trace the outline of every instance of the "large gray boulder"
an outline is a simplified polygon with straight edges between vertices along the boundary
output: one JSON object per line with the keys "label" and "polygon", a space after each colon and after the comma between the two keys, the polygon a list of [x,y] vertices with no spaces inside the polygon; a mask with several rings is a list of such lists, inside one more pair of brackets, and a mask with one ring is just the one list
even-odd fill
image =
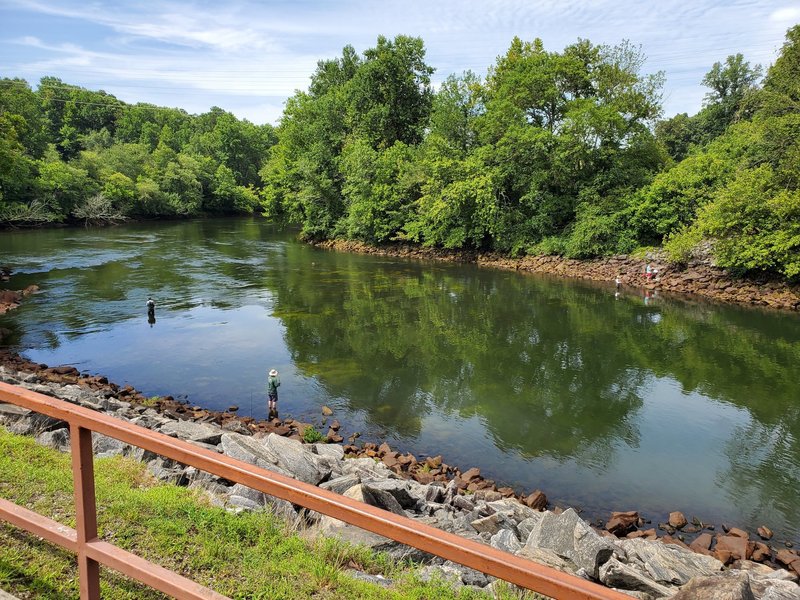
{"label": "large gray boulder", "polygon": [[36,437],[36,442],[44,446],[49,447],[62,452],[69,452],[71,448],[70,436],[70,432],[68,428],[63,428],[43,433]]}
{"label": "large gray boulder", "polygon": [[250,510],[256,510],[265,508],[269,508],[274,512],[286,518],[292,518],[296,517],[296,513],[292,504],[288,501],[265,494],[259,491],[240,484],[236,484],[230,488],[228,501],[231,505]]}
{"label": "large gray boulder", "polygon": [[92,431],[92,446],[93,452],[96,458],[104,458],[123,454],[127,444],[117,439],[101,434]]}
{"label": "large gray boulder", "polygon": [[556,569],[560,571],[574,574],[577,569],[573,563],[564,559],[552,550],[544,548],[538,548],[530,546],[523,546],[516,554],[521,557],[546,566]]}
{"label": "large gray boulder", "polygon": [[738,570],[730,570],[711,576],[699,576],[692,579],[673,596],[673,600],[693,600],[699,598],[706,600],[796,600],[800,599],[800,588],[795,584],[786,580],[774,579],[754,580],[749,573]]}
{"label": "large gray boulder", "polygon": [[223,431],[219,428],[207,424],[190,421],[170,420],[163,424],[160,429],[160,432],[172,437],[188,441],[200,442],[213,445],[219,444]]}
{"label": "large gray boulder", "polygon": [[310,451],[300,442],[274,434],[270,434],[263,440],[265,448],[276,457],[276,464],[290,473],[297,479],[315,485],[329,478],[331,474],[331,467],[329,461]]}
{"label": "large gray boulder", "polygon": [[383,552],[396,562],[406,561],[423,562],[431,560],[431,555],[413,547],[405,545],[390,539],[352,525],[348,525],[328,517],[323,517],[317,526],[316,531],[323,534],[327,537],[332,537],[354,546],[364,546],[378,553]]}
{"label": "large gray boulder", "polygon": [[487,502],[487,506],[496,512],[506,514],[517,523],[519,523],[527,519],[533,519],[540,520],[544,513],[533,509],[521,503],[515,499],[505,499],[489,502]]}
{"label": "large gray boulder", "polygon": [[332,460],[339,461],[344,460],[344,448],[338,444],[316,443],[311,445],[311,451],[320,456],[326,457]]}
{"label": "large gray boulder", "polygon": [[379,479],[398,479],[399,477],[382,463],[369,458],[355,458],[351,459],[347,459],[342,462],[342,475],[356,475],[360,480]]}
{"label": "large gray boulder", "polygon": [[343,494],[345,496],[353,499],[388,511],[401,516],[406,516],[402,507],[392,494],[379,488],[372,488],[364,484],[360,484],[352,487]]}
{"label": "large gray boulder", "polygon": [[480,533],[486,532],[491,536],[493,536],[502,530],[511,530],[516,536],[516,527],[514,522],[504,513],[495,513],[488,516],[476,519],[470,522],[473,528]]}
{"label": "large gray boulder", "polygon": [[411,508],[417,505],[420,500],[424,500],[424,493],[413,493],[411,484],[408,480],[396,479],[364,479],[361,483],[373,493],[378,490],[391,494],[403,508]]}
{"label": "large gray boulder", "polygon": [[641,570],[629,565],[625,564],[612,557],[600,567],[599,580],[605,585],[610,587],[643,592],[654,598],[668,597],[674,595],[675,589],[655,582]]}
{"label": "large gray boulder", "polygon": [[347,490],[360,483],[358,478],[354,475],[344,475],[319,484],[320,488],[329,490],[339,494],[344,494]]}
{"label": "large gray boulder", "polygon": [[522,545],[514,532],[509,529],[503,529],[492,536],[490,540],[490,545],[500,550],[514,554],[522,549]]}
{"label": "large gray boulder", "polygon": [[7,426],[21,419],[29,416],[34,413],[28,409],[9,403],[0,403],[0,424]]}
{"label": "large gray boulder", "polygon": [[55,396],[61,399],[75,404],[79,404],[93,409],[98,410],[102,408],[98,403],[98,397],[90,391],[77,385],[72,384],[54,388]]}
{"label": "large gray boulder", "polygon": [[551,549],[559,555],[572,561],[577,567],[582,568],[593,578],[598,579],[600,567],[611,558],[617,549],[611,542],[601,537],[571,508],[558,515],[550,512],[544,512],[541,520],[535,525],[526,542],[526,546]]}
{"label": "large gray boulder", "polygon": [[703,555],[673,544],[655,543],[640,539],[623,540],[618,543],[624,550],[628,558],[628,564],[639,566],[655,581],[662,584],[682,586],[695,576],[705,576],[712,575],[721,571],[723,567],[722,563],[714,557]]}
{"label": "large gray boulder", "polygon": [[0,425],[4,425],[11,433],[19,435],[31,435],[36,436],[44,432],[51,431],[65,427],[66,423],[36,412],[11,404],[0,403]]}
{"label": "large gray boulder", "polygon": [[263,445],[260,441],[248,436],[234,433],[226,433],[221,436],[221,444],[224,454],[232,458],[246,462],[281,474],[287,476],[292,477],[291,473],[277,465],[277,457]]}

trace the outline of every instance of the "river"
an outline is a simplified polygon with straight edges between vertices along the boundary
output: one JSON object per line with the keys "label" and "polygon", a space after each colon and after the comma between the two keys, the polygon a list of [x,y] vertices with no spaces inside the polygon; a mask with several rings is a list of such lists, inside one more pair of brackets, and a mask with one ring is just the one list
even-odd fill
{"label": "river", "polygon": [[[610,510],[637,509],[656,524],[676,509],[707,522],[727,523],[753,530],[764,523],[776,532],[775,541],[800,539],[800,316],[793,314],[660,296],[645,298],[640,291],[595,284],[450,264],[323,251],[297,242],[293,232],[279,230],[258,219],[221,219],[127,225],[100,229],[54,229],[0,233],[0,263],[13,267],[12,290],[36,283],[42,289],[0,320],[13,334],[3,342],[32,360],[52,365],[69,364],[152,395],[171,395],[217,411],[238,404],[240,414],[266,417],[265,384],[269,368],[281,372],[279,415],[321,424],[320,406],[330,405],[345,437],[360,431],[360,441],[388,441],[393,448],[420,456],[441,454],[450,465],[480,467],[484,476],[522,491],[542,489],[553,503],[580,507],[587,518],[607,518]],[[148,322],[145,304],[149,294],[157,303],[155,323]]]}

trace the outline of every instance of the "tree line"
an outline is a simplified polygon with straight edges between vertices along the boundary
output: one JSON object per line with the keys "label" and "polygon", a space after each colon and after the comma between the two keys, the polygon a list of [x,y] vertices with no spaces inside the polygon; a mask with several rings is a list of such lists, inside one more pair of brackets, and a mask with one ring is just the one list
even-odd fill
{"label": "tree line", "polygon": [[0,221],[9,224],[36,224],[76,220],[97,221],[233,213],[251,213],[259,207],[259,170],[275,139],[272,125],[257,126],[216,107],[202,115],[190,115],[186,111],[145,104],[127,104],[102,91],[92,91],[66,84],[55,77],[43,77],[35,91],[23,79],[0,79]]}
{"label": "tree line", "polygon": [[103,92],[92,92],[46,77],[34,92],[21,80],[0,81],[0,219],[21,221],[41,213],[55,220],[89,218],[98,212],[143,217],[260,211],[273,220],[297,224],[307,239],[349,238],[376,244],[399,241],[437,247],[494,251],[513,255],[551,253],[580,258],[633,251],[644,246],[663,245],[673,261],[686,263],[699,248],[710,249],[717,263],[738,273],[769,272],[791,279],[800,277],[800,24],[790,29],[777,61],[765,72],[736,53],[713,65],[702,81],[709,90],[699,113],[662,119],[663,73],[645,74],[642,50],[626,41],[613,47],[580,40],[558,52],[546,50],[541,40],[515,40],[483,77],[470,72],[450,76],[435,90],[422,39],[412,37],[378,38],[376,46],[360,54],[348,45],[337,58],[319,61],[308,88],[289,98],[278,127],[252,125],[218,109],[198,116],[148,105],[127,105]]}

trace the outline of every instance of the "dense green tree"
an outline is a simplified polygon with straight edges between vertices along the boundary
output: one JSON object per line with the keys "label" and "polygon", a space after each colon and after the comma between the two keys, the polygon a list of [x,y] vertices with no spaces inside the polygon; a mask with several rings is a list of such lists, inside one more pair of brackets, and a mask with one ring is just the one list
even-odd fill
{"label": "dense green tree", "polygon": [[416,189],[419,182],[414,176],[414,150],[399,140],[383,152],[375,151],[366,140],[360,139],[345,147],[342,159],[342,170],[344,178],[343,193],[347,207],[347,213],[343,221],[344,232],[347,237],[375,243],[380,243],[396,239],[401,230],[412,214],[414,201],[418,194]]}
{"label": "dense green tree", "polygon": [[31,159],[38,159],[42,157],[47,147],[47,126],[41,102],[25,80],[19,79],[5,79],[0,79],[0,115],[16,115],[14,127],[14,135],[19,143],[23,146],[25,152]]}
{"label": "dense green tree", "polygon": [[98,190],[98,184],[91,180],[87,171],[62,161],[54,150],[49,150],[39,164],[37,185],[41,194],[41,200],[57,215],[62,218],[66,218],[87,198],[95,194]]}
{"label": "dense green tree", "polygon": [[[478,118],[481,141],[492,149],[482,152],[490,166],[497,170],[502,184],[495,201],[494,222],[489,224],[494,246],[501,251],[524,252],[550,235],[569,236],[576,218],[592,220],[612,215],[619,209],[619,197],[628,190],[642,185],[662,166],[663,158],[649,129],[660,111],[661,74],[642,76],[640,70],[644,59],[639,50],[626,42],[615,47],[596,46],[582,39],[559,53],[545,51],[541,41],[523,42],[516,37],[508,51],[491,70],[485,88],[485,113]],[[607,246],[583,245],[581,235],[569,246],[573,255],[580,256],[608,250]]]}
{"label": "dense green tree", "polygon": [[30,194],[33,183],[34,162],[27,154],[25,148],[19,138],[18,129],[24,129],[27,125],[21,116],[12,114],[0,113],[0,207],[7,203],[26,199]]}
{"label": "dense green tree", "polygon": [[[357,231],[361,237],[385,237],[380,231],[397,230],[396,215],[379,215],[380,210],[366,207],[363,201],[366,188],[362,185],[368,165],[361,159],[367,152],[364,143],[377,153],[388,151],[400,141],[406,148],[421,141],[428,122],[432,93],[430,86],[431,68],[424,64],[424,49],[421,39],[399,36],[392,41],[380,36],[377,46],[364,52],[364,58],[359,58],[350,46],[344,48],[341,58],[319,62],[308,92],[298,92],[288,101],[277,134],[278,139],[261,174],[264,181],[263,204],[266,215],[302,224],[303,234],[311,238],[325,238]],[[379,185],[395,188],[378,202],[393,211],[398,201],[407,205],[411,198],[388,200],[404,184],[384,181]],[[384,177],[389,173],[400,174],[396,159],[403,150],[392,150],[393,154],[374,172]],[[376,218],[364,229],[359,229],[350,215],[365,214],[365,210]],[[347,167],[351,181],[347,194],[343,189],[347,175],[343,172],[346,152],[350,154]],[[358,206],[349,211],[348,197],[356,198]]]}
{"label": "dense green tree", "polygon": [[428,122],[432,98],[430,78],[434,70],[425,63],[425,51],[422,39],[399,35],[393,41],[379,35],[376,47],[364,51],[364,59],[344,88],[349,121],[355,135],[366,138],[375,149],[385,149],[399,141],[409,146],[421,142]]}
{"label": "dense green tree", "polygon": [[[796,279],[800,276],[800,194],[800,80],[796,76],[800,71],[800,24],[789,30],[780,56],[769,70],[762,89],[752,93],[746,101],[752,114],[751,120],[731,126],[718,141],[708,146],[698,158],[708,155],[708,160],[722,159],[729,175],[716,186],[697,186],[699,192],[707,195],[708,200],[697,212],[697,218],[680,229],[667,241],[666,248],[677,257],[686,256],[699,241],[705,239],[711,241],[717,263],[737,273],[768,272]],[[720,148],[736,148],[735,152],[725,155]]]}
{"label": "dense green tree", "polygon": [[433,99],[430,123],[430,136],[439,136],[454,148],[465,154],[474,148],[477,144],[477,132],[475,128],[475,119],[483,110],[479,97],[480,89],[480,80],[471,70],[460,76],[450,75],[442,84]]}

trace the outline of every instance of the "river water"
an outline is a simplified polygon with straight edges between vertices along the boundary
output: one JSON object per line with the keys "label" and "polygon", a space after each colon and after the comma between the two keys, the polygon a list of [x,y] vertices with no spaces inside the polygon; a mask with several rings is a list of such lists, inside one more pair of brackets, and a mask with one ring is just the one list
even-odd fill
{"label": "river water", "polygon": [[[5,343],[36,362],[72,365],[151,395],[171,395],[218,411],[237,404],[241,414],[266,417],[265,384],[270,367],[281,372],[279,415],[321,424],[320,406],[330,405],[345,437],[358,430],[362,441],[388,441],[394,448],[420,456],[442,454],[448,464],[481,468],[483,475],[526,492],[540,487],[552,502],[579,507],[586,518],[607,518],[610,510],[637,509],[656,524],[676,509],[707,522],[727,523],[751,530],[765,523],[776,532],[775,541],[800,539],[800,319],[797,315],[658,296],[647,298],[632,288],[615,295],[614,287],[457,265],[322,251],[297,242],[293,232],[280,231],[256,218],[128,225],[101,229],[59,229],[0,233],[0,263],[13,267],[12,289],[38,284],[42,291],[0,319],[0,326],[13,330]],[[155,323],[148,322],[145,304],[149,294],[157,303]]]}

